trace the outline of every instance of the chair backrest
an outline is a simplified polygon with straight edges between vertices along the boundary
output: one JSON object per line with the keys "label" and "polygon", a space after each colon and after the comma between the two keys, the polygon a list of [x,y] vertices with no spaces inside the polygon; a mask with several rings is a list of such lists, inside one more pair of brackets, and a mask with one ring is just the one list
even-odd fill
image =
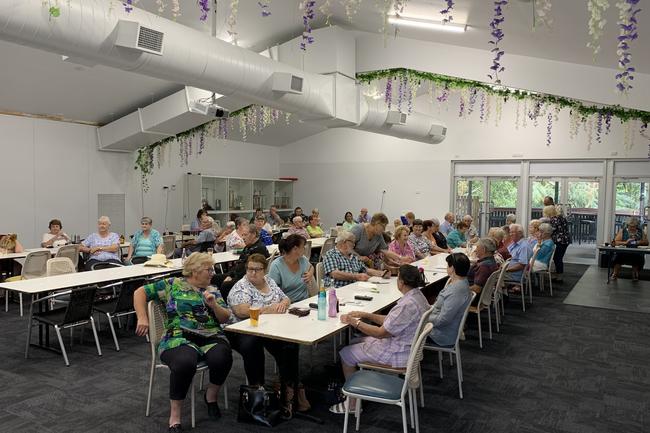
{"label": "chair backrest", "polygon": [[493,272],[488,278],[481,291],[479,299],[479,308],[481,305],[488,306],[491,304],[492,296],[497,286],[498,280],[501,274],[501,270],[500,269]]}
{"label": "chair backrest", "polygon": [[532,269],[533,265],[537,258],[537,256],[540,250],[540,248],[535,248],[535,249],[531,258],[529,261],[529,264],[526,269],[528,270]]}
{"label": "chair backrest", "polygon": [[183,232],[187,231],[190,231],[191,227],[191,225],[189,224],[182,224],[181,227],[181,231]]}
{"label": "chair backrest", "polygon": [[330,230],[330,237],[334,237],[334,238],[338,236],[339,230],[340,228],[342,231],[342,226],[341,228],[337,227],[331,227]]}
{"label": "chair backrest", "polygon": [[278,256],[279,258],[279,250],[275,250],[266,260],[267,260],[267,268]]}
{"label": "chair backrest", "polygon": [[324,268],[324,266],[322,262],[316,263],[315,274],[317,286],[319,288],[323,286]]}
{"label": "chair backrest", "polygon": [[131,264],[142,264],[146,263],[149,259],[149,257],[145,256],[136,256],[131,258]]}
{"label": "chair backrest", "polygon": [[412,344],[410,353],[407,364],[403,389],[401,395],[403,399],[408,388],[417,388],[420,384],[421,381],[419,364],[423,358],[423,350],[426,339],[433,328],[433,324],[428,321],[416,336],[414,343]]}
{"label": "chair backrest", "polygon": [[51,253],[48,249],[47,251],[36,251],[28,253],[24,262],[21,275],[25,279],[30,279],[34,278],[45,277],[47,273],[47,262],[51,257]]}
{"label": "chair backrest", "polygon": [[69,258],[72,262],[74,267],[77,268],[79,259],[79,251],[80,245],[65,245],[60,247],[55,256],[55,258],[65,257]]}
{"label": "chair backrest", "polygon": [[476,296],[476,293],[472,291],[471,294],[470,299],[466,306],[464,311],[463,316],[459,324],[459,328],[457,329],[456,340],[454,346],[457,351],[460,338],[461,335],[464,328],[467,317],[468,316],[469,308],[474,300]]}
{"label": "chair backrest", "polygon": [[335,237],[331,237],[327,239],[326,239],[321,249],[320,255],[319,257],[319,261],[322,261],[322,259],[326,253],[330,250],[334,248],[335,242]]}
{"label": "chair backrest", "polygon": [[164,235],[163,238],[164,254],[168,257],[169,257],[173,254],[175,247],[176,236],[174,235]]}
{"label": "chair backrest", "polygon": [[134,279],[122,283],[122,286],[115,306],[114,313],[124,312],[133,310],[133,295],[134,291],[145,284],[145,279]]}
{"label": "chair backrest", "polygon": [[76,268],[71,259],[67,257],[54,257],[56,258],[49,259],[46,263],[46,276],[51,276],[65,274],[76,273]]}
{"label": "chair backrest", "polygon": [[311,257],[312,244],[311,240],[308,240],[305,245],[305,249],[304,256],[309,260]]}
{"label": "chair backrest", "polygon": [[63,324],[67,324],[87,320],[91,317],[93,304],[97,287],[98,286],[91,286],[73,289],[70,294],[70,301],[67,306],[63,322]]}
{"label": "chair backrest", "polygon": [[505,274],[510,263],[510,259],[507,259],[501,266],[501,268],[498,280],[496,285],[496,289],[498,290],[502,289],[504,284]]}
{"label": "chair backrest", "polygon": [[152,352],[152,356],[154,360],[157,355],[158,346],[166,329],[164,326],[166,318],[166,313],[161,303],[156,301],[149,301],[147,309],[148,310],[149,328],[149,338]]}
{"label": "chair backrest", "polygon": [[116,267],[123,267],[124,265],[119,263],[111,262],[96,262],[91,266],[91,270],[96,271],[94,270],[106,269]]}

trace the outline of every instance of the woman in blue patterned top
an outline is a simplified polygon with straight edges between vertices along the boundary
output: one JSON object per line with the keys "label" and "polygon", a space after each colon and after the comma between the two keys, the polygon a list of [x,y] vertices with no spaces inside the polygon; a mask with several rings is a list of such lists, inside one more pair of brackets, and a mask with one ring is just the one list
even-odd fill
{"label": "woman in blue patterned top", "polygon": [[107,262],[121,264],[120,255],[120,238],[118,234],[109,231],[111,224],[110,219],[106,216],[101,216],[98,220],[98,231],[89,235],[80,245],[80,251],[83,253],[88,253],[90,258],[85,262],[85,270],[91,270],[93,265],[99,262]]}
{"label": "woman in blue patterned top", "polygon": [[[613,242],[613,246],[624,246],[629,248],[633,248],[639,246],[648,246],[648,240],[640,226],[638,218],[630,217],[627,222],[618,232]],[[627,264],[632,266],[633,274],[633,280],[638,280],[640,270],[643,269],[645,262],[645,255],[632,253],[616,252],[614,259],[614,269],[611,278],[616,279],[620,271],[622,264]]]}
{"label": "woman in blue patterned top", "polygon": [[156,301],[164,305],[167,316],[164,324],[165,331],[158,348],[160,359],[170,368],[170,403],[169,432],[181,432],[181,412],[182,404],[191,385],[199,361],[204,361],[209,367],[209,383],[204,397],[210,418],[219,419],[221,415],[217,401],[218,392],[225,380],[232,366],[232,351],[220,325],[229,321],[231,313],[217,289],[209,286],[211,278],[214,272],[212,255],[204,253],[192,253],[183,266],[183,278],[173,278],[163,279],[139,288],[134,292],[134,305],[138,319],[137,323],[136,334],[142,336],[147,335],[149,320],[147,314],[147,301]]}
{"label": "woman in blue patterned top", "polygon": [[164,253],[163,243],[160,233],[156,230],[152,228],[152,219],[148,217],[143,217],[141,220],[141,229],[135,233],[129,247],[127,255],[126,262],[135,264],[139,263],[143,263],[152,255],[157,253],[160,254]]}

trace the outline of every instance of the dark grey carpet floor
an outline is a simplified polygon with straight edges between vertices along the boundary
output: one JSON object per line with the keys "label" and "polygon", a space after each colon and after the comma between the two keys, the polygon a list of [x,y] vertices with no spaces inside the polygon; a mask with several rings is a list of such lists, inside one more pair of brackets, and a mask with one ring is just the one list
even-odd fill
{"label": "dark grey carpet floor", "polygon": [[[425,408],[420,410],[421,431],[426,432],[650,432],[650,374],[647,365],[650,355],[650,322],[648,314],[591,308],[564,304],[563,300],[588,267],[568,264],[565,282],[555,285],[555,297],[537,294],[532,305],[523,313],[518,302],[508,303],[502,331],[489,341],[485,332],[484,349],[479,349],[474,319],[470,318],[467,339],[462,346],[465,399],[458,400],[455,370],[445,361],[445,379],[439,379],[434,354],[426,354],[423,366],[425,381]],[[34,348],[28,361],[23,358],[26,321],[18,317],[15,303],[9,313],[0,312],[0,432],[165,432],[168,414],[167,373],[161,372],[154,390],[153,412],[149,418],[144,416],[149,360],[149,345],[125,330],[120,333],[122,352],[115,352],[105,326],[100,334],[104,355],[98,358],[89,331],[83,344],[76,343],[69,351],[71,366],[65,367],[60,355]],[[327,413],[323,390],[335,369],[326,367],[332,362],[332,344],[323,344],[315,350],[313,371],[304,368],[315,413],[325,420],[324,426],[296,419],[272,429],[279,432],[341,432],[343,417]],[[208,421],[201,396],[197,394],[197,426],[194,432],[252,432],[266,429],[236,423],[237,388],[244,380],[240,356],[235,356],[235,365],[228,380],[231,407],[218,422]],[[361,432],[401,432],[400,408],[365,403],[361,421]],[[184,409],[184,424],[189,431],[189,398]],[[309,358],[305,349],[303,363]]]}

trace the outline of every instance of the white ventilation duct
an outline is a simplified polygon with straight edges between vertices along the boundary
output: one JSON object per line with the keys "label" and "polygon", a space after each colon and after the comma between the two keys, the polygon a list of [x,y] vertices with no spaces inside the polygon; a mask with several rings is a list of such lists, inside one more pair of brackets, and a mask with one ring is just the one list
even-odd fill
{"label": "white ventilation duct", "polygon": [[[127,13],[114,2],[107,0],[68,0],[64,7],[65,16],[51,20],[41,0],[5,0],[0,11],[0,39],[61,54],[69,57],[133,72],[218,93],[226,97],[264,105],[293,113],[300,119],[319,122],[328,127],[349,126],[402,138],[431,142],[429,133],[436,122],[428,116],[412,112],[404,125],[386,125],[387,110],[360,98],[358,88],[351,79],[340,74],[325,75],[310,73],[276,61],[137,8]],[[290,84],[279,87],[284,82]]]}

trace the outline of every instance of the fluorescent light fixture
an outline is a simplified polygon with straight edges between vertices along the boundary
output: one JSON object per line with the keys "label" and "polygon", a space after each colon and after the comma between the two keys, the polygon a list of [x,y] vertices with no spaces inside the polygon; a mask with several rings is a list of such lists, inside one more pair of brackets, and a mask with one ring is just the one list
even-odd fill
{"label": "fluorescent light fixture", "polygon": [[465,24],[449,23],[445,23],[441,21],[437,21],[406,17],[389,16],[388,22],[395,25],[400,26],[428,29],[446,31],[460,33],[465,32],[467,25]]}

